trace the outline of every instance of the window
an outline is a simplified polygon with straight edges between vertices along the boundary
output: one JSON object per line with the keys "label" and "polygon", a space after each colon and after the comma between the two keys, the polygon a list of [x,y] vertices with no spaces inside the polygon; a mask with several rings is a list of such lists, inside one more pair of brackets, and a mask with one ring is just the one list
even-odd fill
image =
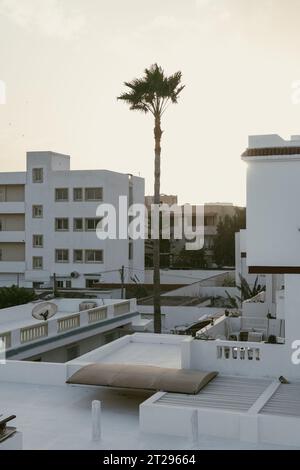
{"label": "window", "polygon": [[82,201],[83,199],[83,189],[81,188],[74,188],[73,191],[73,200],[76,201]]}
{"label": "window", "polygon": [[43,246],[43,235],[39,235],[35,234],[33,236],[33,247],[38,248],[42,248]]}
{"label": "window", "polygon": [[32,284],[32,287],[36,289],[42,288],[41,287],[45,284],[42,282],[34,281]]}
{"label": "window", "polygon": [[96,285],[95,284],[99,283],[99,279],[86,279],[86,288],[92,288]]}
{"label": "window", "polygon": [[3,258],[2,255],[2,249],[0,249],[0,260],[1,262]]}
{"label": "window", "polygon": [[56,218],[55,221],[55,230],[58,231],[68,231],[69,229],[69,219],[67,218]]}
{"label": "window", "polygon": [[131,242],[129,242],[128,249],[128,259],[131,260],[133,259],[133,243]]}
{"label": "window", "polygon": [[69,192],[68,188],[56,188],[55,191],[55,201],[58,202],[68,201],[69,197]]}
{"label": "window", "polygon": [[113,332],[106,334],[104,337],[104,344],[107,344],[115,340],[115,336],[116,336],[115,332]]}
{"label": "window", "polygon": [[32,268],[37,270],[38,269],[43,269],[43,258],[39,256],[34,256],[32,259]]}
{"label": "window", "polygon": [[72,288],[72,284],[71,280],[66,280],[66,288],[69,288],[67,289]]}
{"label": "window", "polygon": [[79,356],[80,354],[80,350],[79,345],[72,345],[66,349],[66,358],[67,362],[72,360]]}
{"label": "window", "polygon": [[3,227],[2,229],[3,226],[1,218],[0,221],[0,231],[2,231]]}
{"label": "window", "polygon": [[32,179],[33,183],[42,183],[43,181],[43,168],[33,168],[32,173]]}
{"label": "window", "polygon": [[85,200],[88,201],[101,201],[102,199],[103,193],[103,189],[101,188],[85,188]]}
{"label": "window", "polygon": [[0,187],[0,202],[5,202],[6,200],[6,187],[4,186],[5,187]]}
{"label": "window", "polygon": [[83,219],[81,218],[74,218],[73,221],[73,230],[76,231],[82,231],[83,229]]}
{"label": "window", "polygon": [[56,283],[56,287],[59,288],[63,288],[64,286],[64,282],[61,280],[57,280]]}
{"label": "window", "polygon": [[103,261],[103,250],[86,250],[85,253],[85,262],[88,263],[102,263]]}
{"label": "window", "polygon": [[32,208],[32,217],[35,218],[42,218],[43,216],[43,206],[41,205],[33,205]]}
{"label": "window", "polygon": [[60,263],[68,263],[69,261],[69,250],[67,249],[56,249],[55,252],[55,262]]}
{"label": "window", "polygon": [[76,263],[82,263],[83,261],[83,250],[77,249],[73,251],[73,262]]}
{"label": "window", "polygon": [[97,227],[97,225],[101,220],[101,218],[86,218],[85,221],[85,230],[88,231],[95,231]]}

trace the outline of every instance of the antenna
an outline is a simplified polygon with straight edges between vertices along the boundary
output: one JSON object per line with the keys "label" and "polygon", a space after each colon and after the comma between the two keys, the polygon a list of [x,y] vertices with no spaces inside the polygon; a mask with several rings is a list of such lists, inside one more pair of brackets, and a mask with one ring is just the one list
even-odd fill
{"label": "antenna", "polygon": [[51,302],[42,302],[34,307],[32,311],[32,315],[35,319],[40,320],[46,321],[57,313],[57,305]]}

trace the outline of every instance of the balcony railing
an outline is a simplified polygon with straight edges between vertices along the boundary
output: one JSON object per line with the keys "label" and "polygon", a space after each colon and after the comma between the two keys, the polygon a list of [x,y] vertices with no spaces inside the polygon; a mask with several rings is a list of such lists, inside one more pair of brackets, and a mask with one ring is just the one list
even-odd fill
{"label": "balcony railing", "polygon": [[88,322],[89,324],[97,322],[103,320],[107,318],[107,307],[98,307],[100,308],[95,308],[89,311],[88,314]]}
{"label": "balcony railing", "polygon": [[63,319],[59,319],[57,323],[57,332],[59,333],[70,330],[76,328],[80,327],[80,314],[77,314],[72,316],[61,318]]}
{"label": "balcony railing", "polygon": [[114,316],[116,316],[128,313],[130,312],[130,302],[128,301],[123,302],[119,303],[114,306]]}
{"label": "balcony railing", "polygon": [[33,341],[47,336],[48,334],[48,324],[46,323],[42,323],[44,324],[40,324],[20,329],[20,341],[21,343],[25,343]]}
{"label": "balcony railing", "polygon": [[260,348],[257,344],[253,345],[243,343],[239,343],[235,342],[235,344],[229,343],[224,344],[216,346],[217,359],[230,360],[234,360],[249,361],[259,361],[261,358],[261,353]]}
{"label": "balcony railing", "polygon": [[4,348],[7,349],[11,347],[11,332],[8,332],[4,333],[0,333],[0,342],[4,343]]}

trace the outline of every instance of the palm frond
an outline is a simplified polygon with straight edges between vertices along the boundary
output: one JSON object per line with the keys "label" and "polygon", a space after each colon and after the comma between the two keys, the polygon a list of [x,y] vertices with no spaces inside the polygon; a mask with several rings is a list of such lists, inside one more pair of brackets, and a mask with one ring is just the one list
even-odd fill
{"label": "palm frond", "polygon": [[180,85],[182,75],[180,71],[168,77],[165,74],[163,69],[158,64],[154,64],[145,69],[143,78],[134,78],[131,82],[123,82],[129,91],[122,93],[117,99],[122,100],[128,104],[131,109],[141,111],[146,113],[149,111],[155,115],[162,115],[170,102],[177,103],[178,97],[185,85]]}

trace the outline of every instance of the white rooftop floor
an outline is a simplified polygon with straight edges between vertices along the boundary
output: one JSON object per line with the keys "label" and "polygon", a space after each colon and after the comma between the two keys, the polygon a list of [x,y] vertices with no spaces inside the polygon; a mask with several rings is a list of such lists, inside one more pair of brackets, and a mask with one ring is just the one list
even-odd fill
{"label": "white rooftop floor", "polygon": [[121,363],[145,365],[150,365],[162,367],[177,368],[181,368],[181,350],[179,344],[170,344],[148,343],[137,343],[131,342],[100,360],[103,363]]}
{"label": "white rooftop floor", "polygon": [[[65,386],[50,386],[10,383],[1,382],[0,387],[0,397],[1,411],[17,414],[16,425],[23,434],[24,449],[163,449],[276,449],[280,448],[275,446],[252,445],[236,441],[204,437],[200,437],[199,443],[195,446],[188,439],[182,438],[141,433],[139,429],[139,404],[149,397],[150,395],[140,391],[134,392]],[[91,442],[91,402],[94,398],[102,401],[102,441],[95,443]]]}
{"label": "white rooftop floor", "polygon": [[162,335],[158,339],[158,335],[147,333],[146,335],[142,333],[136,333],[132,335],[128,335],[98,348],[67,363],[81,365],[94,362],[140,365],[150,365],[159,367],[176,368],[181,368],[181,346],[182,342],[186,337],[172,335]]}

